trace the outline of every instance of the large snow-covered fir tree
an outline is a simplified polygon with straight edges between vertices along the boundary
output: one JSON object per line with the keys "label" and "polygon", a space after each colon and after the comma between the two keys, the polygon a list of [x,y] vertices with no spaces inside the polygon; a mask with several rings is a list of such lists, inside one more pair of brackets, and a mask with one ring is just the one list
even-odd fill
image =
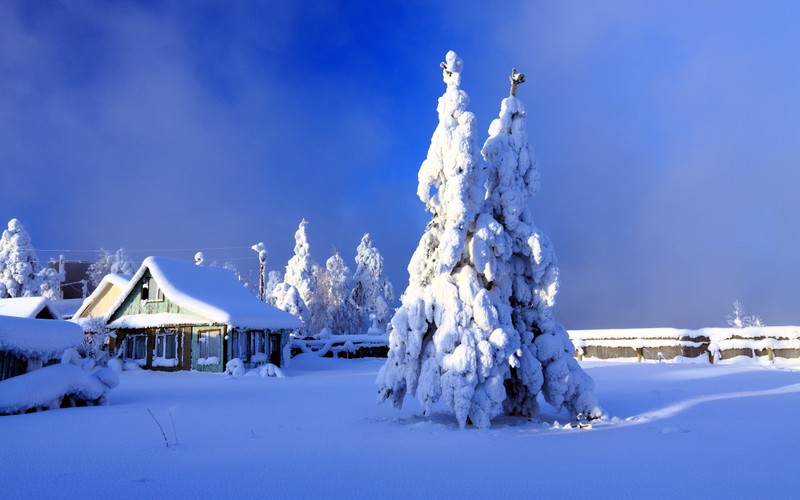
{"label": "large snow-covered fir tree", "polygon": [[133,275],[134,271],[133,265],[123,248],[119,248],[116,252],[112,253],[101,247],[98,260],[90,265],[87,273],[91,282],[95,287],[98,286],[103,277],[109,274]]}
{"label": "large snow-covered fir tree", "polygon": [[[442,66],[447,89],[438,104],[439,122],[419,174],[418,195],[433,215],[409,264],[409,285],[401,300],[402,304],[391,320],[389,355],[377,378],[378,402],[389,400],[398,408],[407,394],[415,395],[428,415],[437,401],[444,398],[462,428],[470,421],[478,427],[489,427],[491,418],[503,412],[527,415],[536,414],[535,396],[544,388],[546,398],[558,407],[565,405],[573,412],[599,416],[590,388],[591,382],[570,358],[561,355],[569,342],[562,327],[553,321],[551,308],[556,286],[557,272],[549,243],[530,226],[524,241],[528,249],[515,248],[516,238],[522,236],[524,227],[515,227],[513,234],[494,215],[504,215],[492,198],[496,194],[494,166],[490,167],[488,181],[476,145],[475,117],[465,109],[470,99],[460,87],[462,62],[451,50]],[[526,187],[520,185],[503,191],[508,198],[521,197],[527,203]],[[536,173],[525,171],[524,180],[534,186]],[[534,337],[549,336],[537,344]]]}
{"label": "large snow-covered fir tree", "polygon": [[524,75],[512,70],[510,96],[502,100],[499,115],[489,126],[489,136],[481,151],[487,163],[486,199],[489,212],[511,239],[511,257],[502,263],[502,276],[494,281],[496,293],[511,305],[513,325],[520,336],[520,347],[506,383],[507,395],[504,405],[506,413],[531,416],[538,412],[536,397],[540,390],[546,401],[557,408],[566,407],[572,414],[593,418],[602,415],[593,393],[593,381],[580,367],[574,357],[574,348],[563,326],[555,321],[553,310],[558,284],[558,272],[555,254],[549,239],[536,227],[528,202],[539,189],[539,172],[528,143],[525,106],[516,96],[516,87],[524,81]]}
{"label": "large snow-covered fir tree", "polygon": [[[427,157],[419,171],[418,195],[432,216],[409,264],[409,285],[402,297],[400,307],[391,320],[389,357],[377,376],[378,402],[389,400],[399,408],[407,394],[415,395],[428,415],[438,400],[445,400],[462,428],[470,421],[478,427],[488,427],[492,417],[501,413],[505,397],[504,380],[509,372],[508,359],[517,348],[513,334],[508,306],[498,302],[496,295],[488,286],[493,276],[490,264],[483,266],[485,274],[473,262],[470,249],[476,228],[487,225],[486,214],[481,213],[484,205],[484,174],[476,142],[475,116],[466,110],[470,98],[460,87],[462,62],[452,50],[442,65],[446,91],[438,100],[439,123],[433,135]],[[487,261],[506,255],[510,251],[501,233]]]}
{"label": "large snow-covered fir tree", "polygon": [[49,267],[40,265],[28,233],[18,219],[11,219],[0,237],[0,298],[15,297],[43,296],[52,300],[58,300],[60,293],[60,286],[64,279],[63,273]]}
{"label": "large snow-covered fir tree", "polygon": [[394,299],[394,290],[384,271],[383,257],[373,243],[370,234],[366,232],[357,248],[357,253],[355,258],[356,268],[353,276],[352,301],[357,306],[361,330],[365,331],[371,326],[370,318],[373,314],[378,326],[385,326],[389,318],[391,303]]}

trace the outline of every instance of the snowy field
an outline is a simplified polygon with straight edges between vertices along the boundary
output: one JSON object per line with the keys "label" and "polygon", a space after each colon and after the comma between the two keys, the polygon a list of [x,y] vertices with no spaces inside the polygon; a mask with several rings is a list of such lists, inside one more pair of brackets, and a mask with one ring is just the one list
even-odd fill
{"label": "snowy field", "polygon": [[[587,429],[566,428],[567,417],[550,412],[541,423],[511,418],[495,418],[491,430],[459,429],[454,418],[442,412],[429,420],[418,417],[416,404],[397,411],[387,405],[375,406],[375,377],[383,359],[336,360],[301,354],[285,371],[286,379],[262,378],[253,373],[240,378],[201,373],[124,372],[108,406],[49,411],[35,414],[0,417],[0,481],[2,498],[185,498],[189,497],[334,498],[487,498],[734,497],[795,498],[797,465],[800,461],[800,433],[796,419],[800,401],[800,370],[743,364],[729,365],[590,362],[582,364],[597,384],[597,394],[610,418]],[[169,447],[149,410],[163,427]]]}

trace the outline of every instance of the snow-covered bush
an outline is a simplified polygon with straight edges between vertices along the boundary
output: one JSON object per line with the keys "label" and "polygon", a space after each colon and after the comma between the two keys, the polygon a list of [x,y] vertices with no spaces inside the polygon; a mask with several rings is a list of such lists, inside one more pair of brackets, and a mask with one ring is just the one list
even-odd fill
{"label": "snow-covered bush", "polygon": [[245,370],[243,361],[239,358],[233,358],[226,363],[225,374],[237,377],[243,376],[245,374]]}
{"label": "snow-covered bush", "polygon": [[93,359],[95,364],[99,366],[106,366],[111,355],[108,350],[108,338],[117,336],[107,329],[104,318],[100,317],[83,318],[79,322],[85,333],[83,344],[83,348],[87,357]]}
{"label": "snow-covered bush", "polygon": [[263,378],[271,377],[278,378],[285,378],[284,374],[279,367],[278,367],[273,364],[269,363],[260,367],[259,371],[259,375]]}

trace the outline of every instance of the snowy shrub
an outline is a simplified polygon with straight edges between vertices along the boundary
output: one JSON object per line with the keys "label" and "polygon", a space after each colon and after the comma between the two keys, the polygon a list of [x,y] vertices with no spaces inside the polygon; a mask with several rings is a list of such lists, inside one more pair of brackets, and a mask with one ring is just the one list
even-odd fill
{"label": "snowy shrub", "polygon": [[63,364],[72,364],[78,366],[82,366],[83,359],[76,349],[72,348],[69,348],[64,351],[60,361]]}
{"label": "snowy shrub", "polygon": [[263,378],[271,377],[278,378],[285,378],[285,376],[281,369],[273,364],[269,363],[261,367],[259,371],[259,375]]}
{"label": "snowy shrub", "polygon": [[124,368],[123,366],[123,362],[118,358],[110,358],[107,362],[107,367],[112,370],[116,372],[122,372]]}
{"label": "snowy shrub", "polygon": [[107,344],[108,338],[116,335],[107,329],[104,318],[100,317],[93,317],[91,318],[81,319],[79,323],[86,333],[84,337],[83,346],[84,351],[87,357],[93,359],[94,363],[99,366],[106,366],[109,360],[110,355]]}
{"label": "snowy shrub", "polygon": [[324,340],[328,339],[332,336],[332,332],[329,328],[325,327],[313,336],[314,339],[320,340]]}
{"label": "snowy shrub", "polygon": [[227,375],[231,375],[237,377],[243,376],[245,374],[245,370],[243,361],[239,358],[233,358],[226,363],[225,372],[223,372]]}

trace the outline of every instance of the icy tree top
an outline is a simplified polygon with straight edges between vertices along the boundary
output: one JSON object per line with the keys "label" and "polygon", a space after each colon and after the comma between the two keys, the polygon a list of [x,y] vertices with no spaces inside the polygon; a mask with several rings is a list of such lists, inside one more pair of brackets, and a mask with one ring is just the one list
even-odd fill
{"label": "icy tree top", "polygon": [[439,63],[443,70],[443,81],[449,86],[459,87],[461,82],[461,73],[463,66],[463,60],[452,50],[446,53],[445,62]]}
{"label": "icy tree top", "polygon": [[525,82],[525,75],[517,72],[516,68],[512,68],[512,73],[509,79],[511,83],[510,96],[516,96],[516,90],[518,85]]}

